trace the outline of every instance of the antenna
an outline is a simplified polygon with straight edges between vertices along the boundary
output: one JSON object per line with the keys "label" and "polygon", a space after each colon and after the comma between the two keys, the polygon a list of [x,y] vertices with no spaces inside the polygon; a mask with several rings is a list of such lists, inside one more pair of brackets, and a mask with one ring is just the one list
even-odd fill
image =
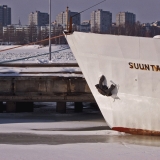
{"label": "antenna", "polygon": [[106,1],[107,0],[104,0],[100,2],[82,11],[70,17],[70,22],[69,31],[71,34],[72,30],[72,18],[90,9]]}
{"label": "antenna", "polygon": [[18,25],[21,26],[21,21],[19,16],[19,20]]}

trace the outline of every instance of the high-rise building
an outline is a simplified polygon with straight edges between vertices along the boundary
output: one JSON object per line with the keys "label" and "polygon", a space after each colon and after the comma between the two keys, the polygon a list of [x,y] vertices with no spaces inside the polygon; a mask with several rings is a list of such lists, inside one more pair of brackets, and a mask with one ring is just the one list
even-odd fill
{"label": "high-rise building", "polygon": [[6,5],[0,5],[0,25],[4,26],[9,25],[11,25],[11,8],[10,8]]}
{"label": "high-rise building", "polygon": [[105,33],[109,30],[112,25],[112,13],[108,11],[104,11],[101,9],[96,10],[98,11],[93,11],[91,14],[91,31],[94,32]]}
{"label": "high-rise building", "polygon": [[120,26],[126,26],[124,25],[131,24],[129,25],[135,24],[136,20],[136,15],[132,13],[128,12],[121,12],[117,14],[116,17],[116,25],[118,26],[122,25]]}
{"label": "high-rise building", "polygon": [[[72,20],[72,24],[76,25],[80,25],[81,23],[81,15],[77,13],[79,12],[71,12],[67,6],[67,8],[65,12],[61,12],[61,13],[57,15],[56,20],[57,24],[59,24],[65,27],[66,25],[67,27],[67,23],[69,26],[69,21],[71,16],[74,16],[73,19]],[[75,16],[73,15],[77,15]]]}
{"label": "high-rise building", "polygon": [[39,26],[43,26],[47,24],[49,24],[49,14],[47,13],[43,13],[39,11],[34,12],[36,13],[33,12],[29,14],[29,25],[33,24]]}

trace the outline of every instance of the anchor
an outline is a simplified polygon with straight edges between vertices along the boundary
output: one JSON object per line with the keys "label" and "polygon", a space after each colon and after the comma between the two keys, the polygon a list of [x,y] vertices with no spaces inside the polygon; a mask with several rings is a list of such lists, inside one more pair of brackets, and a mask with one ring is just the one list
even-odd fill
{"label": "anchor", "polygon": [[105,81],[105,77],[106,76],[102,75],[99,81],[99,84],[95,85],[96,89],[97,87],[98,92],[104,96],[109,96],[107,97],[112,96],[112,92],[115,88],[116,86],[112,84],[109,89],[106,85],[103,85],[104,79]]}

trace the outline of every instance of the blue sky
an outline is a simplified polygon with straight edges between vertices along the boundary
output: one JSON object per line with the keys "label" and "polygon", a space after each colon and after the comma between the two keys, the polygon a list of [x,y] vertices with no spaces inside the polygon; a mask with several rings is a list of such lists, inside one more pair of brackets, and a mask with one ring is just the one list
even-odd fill
{"label": "blue sky", "polygon": [[[142,22],[153,22],[157,20],[160,20],[160,0],[107,0],[107,1],[93,8],[82,14],[82,20],[85,20],[90,19],[90,14],[93,10],[100,9],[106,10],[112,12],[113,16],[113,22],[115,22],[115,17],[118,12],[123,11],[127,11],[132,12],[136,14],[138,20]],[[20,17],[22,24],[28,24],[28,16],[30,12],[38,10],[44,12],[48,12],[48,6],[49,0],[0,0],[0,4],[3,5],[7,5],[12,8],[12,23],[18,23],[18,21],[19,17]],[[56,15],[60,12],[65,10],[67,5],[69,6],[71,11],[80,11],[89,7],[101,1],[102,0],[52,0],[52,20],[55,20]]]}

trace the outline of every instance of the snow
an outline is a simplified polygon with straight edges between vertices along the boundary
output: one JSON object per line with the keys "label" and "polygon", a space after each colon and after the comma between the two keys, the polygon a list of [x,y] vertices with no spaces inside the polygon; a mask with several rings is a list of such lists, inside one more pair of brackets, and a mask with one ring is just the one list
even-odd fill
{"label": "snow", "polygon": [[147,147],[131,145],[130,146],[126,146],[119,144],[68,144],[66,145],[55,146],[41,145],[26,146],[20,145],[16,146],[8,145],[0,145],[0,149],[1,159],[6,160],[29,160],[33,159],[46,160],[85,160],[83,159],[92,160],[122,160],[120,159],[127,160],[143,160],[141,159],[148,160],[158,160],[160,156],[159,148],[153,147]]}
{"label": "snow", "polygon": [[[74,72],[81,72],[80,68],[78,67],[34,67],[30,68],[26,67],[26,68],[8,67],[0,67],[0,76],[4,76],[2,77],[9,76],[21,76],[19,75],[28,76],[51,76],[68,77],[83,77],[83,75],[81,74],[74,74]],[[59,72],[69,72],[67,73],[63,73],[63,74]],[[59,73],[56,73],[57,72]]]}
{"label": "snow", "polygon": [[152,38],[159,39],[160,39],[160,35],[157,35]]}
{"label": "snow", "polygon": [[[0,63],[9,62],[27,63],[65,63],[76,63],[76,61],[68,45],[52,45],[52,52],[55,52],[53,53],[52,54],[52,59],[53,60],[49,61],[49,46],[41,47],[38,45],[31,45],[29,46],[25,46],[18,48],[10,50],[8,50],[0,52]],[[15,47],[16,46],[0,46],[0,50],[2,50]],[[13,61],[17,59],[20,59],[17,61]]]}
{"label": "snow", "polygon": [[[21,63],[19,64],[28,63],[39,63],[43,64],[50,63],[76,63],[76,61],[68,45],[52,45],[52,54],[52,58],[50,62],[49,59],[49,54],[45,54],[49,52],[48,46],[44,47],[40,47],[39,45],[32,45],[30,46],[26,46],[14,49],[1,52],[0,53],[0,64],[3,63]],[[72,72],[79,71],[81,71],[79,67],[58,67],[38,68],[34,67],[30,68],[24,68],[4,67],[0,67],[0,76],[20,76],[20,73],[23,72],[23,76],[32,76],[34,75],[32,74],[25,74],[25,72],[33,72],[33,73],[37,72],[41,72],[43,73],[39,74],[35,74],[34,76],[50,76],[69,77],[67,76],[74,77],[84,77],[80,74],[73,74]],[[47,74],[43,72],[70,72],[72,73],[64,74],[57,74],[51,73]],[[0,50],[2,50],[15,47],[16,46],[0,46]]]}

